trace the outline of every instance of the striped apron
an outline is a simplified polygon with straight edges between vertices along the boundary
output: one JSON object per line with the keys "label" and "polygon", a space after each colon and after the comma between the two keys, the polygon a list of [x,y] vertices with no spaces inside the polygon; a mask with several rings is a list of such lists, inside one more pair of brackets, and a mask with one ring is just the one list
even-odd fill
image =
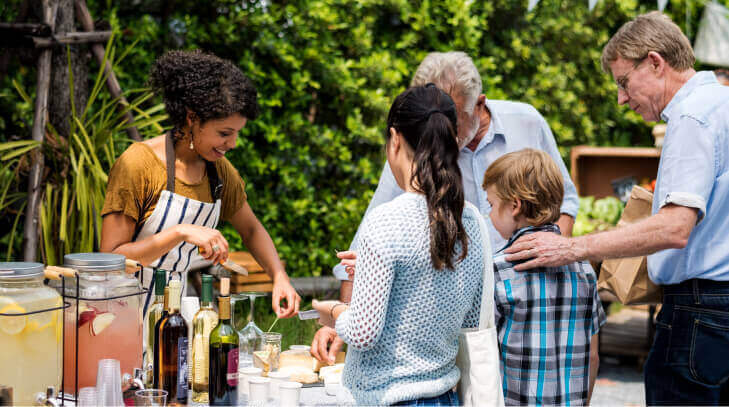
{"label": "striped apron", "polygon": [[[179,195],[174,192],[175,182],[175,155],[173,137],[169,133],[166,137],[166,159],[167,181],[166,189],[162,192],[153,212],[139,230],[133,240],[137,241],[159,233],[164,230],[179,224],[189,224],[213,228],[217,226],[220,217],[221,207],[221,201],[220,196],[222,187],[214,163],[206,161],[206,169],[210,183],[211,191],[214,203],[206,203]],[[171,274],[179,274],[183,285],[182,296],[186,296],[186,289],[187,271],[212,265],[200,255],[196,246],[190,243],[183,241],[167,253],[152,262],[149,267],[166,270],[168,274],[167,279],[172,278]],[[148,288],[147,297],[144,308],[145,313],[154,288],[153,272],[146,268],[143,273],[143,285]]]}

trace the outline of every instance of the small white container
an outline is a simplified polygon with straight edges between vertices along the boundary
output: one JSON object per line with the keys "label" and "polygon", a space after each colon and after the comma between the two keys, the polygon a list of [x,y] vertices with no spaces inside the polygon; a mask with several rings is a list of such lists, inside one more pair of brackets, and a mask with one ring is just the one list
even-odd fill
{"label": "small white container", "polygon": [[286,382],[290,380],[290,374],[285,372],[275,371],[277,372],[269,372],[267,377],[270,379],[270,390],[269,397],[273,399],[279,399],[279,388],[280,384]]}
{"label": "small white container", "polygon": [[260,406],[266,404],[269,397],[270,381],[268,378],[260,377],[249,377],[248,381],[249,385],[249,405],[255,405]]}
{"label": "small white container", "polygon": [[302,384],[297,382],[286,381],[280,384],[279,388],[280,396],[280,403],[279,403],[281,407],[298,407],[300,402],[300,395]]}
{"label": "small white container", "polygon": [[255,367],[247,367],[238,370],[239,375],[238,392],[239,398],[240,400],[242,395],[246,399],[250,393],[249,388],[249,379],[252,377],[260,377],[262,373],[262,369]]}

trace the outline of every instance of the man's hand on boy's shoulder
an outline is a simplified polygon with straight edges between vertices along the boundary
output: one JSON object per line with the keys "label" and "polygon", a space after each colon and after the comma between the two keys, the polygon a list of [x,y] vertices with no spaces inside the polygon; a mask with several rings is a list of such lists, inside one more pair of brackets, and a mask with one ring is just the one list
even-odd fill
{"label": "man's hand on boy's shoulder", "polygon": [[573,263],[579,260],[579,256],[576,253],[574,239],[565,237],[554,233],[546,232],[538,232],[522,236],[508,248],[504,251],[507,255],[506,260],[513,263],[520,261],[525,261],[514,266],[514,270],[521,271],[538,267],[557,267]]}

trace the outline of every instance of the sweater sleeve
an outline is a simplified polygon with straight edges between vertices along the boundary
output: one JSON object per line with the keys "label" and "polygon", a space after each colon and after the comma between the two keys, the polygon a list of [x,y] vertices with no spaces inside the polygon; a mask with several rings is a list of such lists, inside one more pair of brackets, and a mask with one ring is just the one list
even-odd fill
{"label": "sweater sleeve", "polygon": [[358,350],[367,350],[373,347],[378,341],[383,329],[395,273],[395,263],[387,250],[382,247],[376,247],[371,238],[365,234],[360,241],[360,243],[356,267],[357,272],[354,282],[352,300],[349,308],[340,315],[336,323],[336,330],[338,334],[346,343]]}

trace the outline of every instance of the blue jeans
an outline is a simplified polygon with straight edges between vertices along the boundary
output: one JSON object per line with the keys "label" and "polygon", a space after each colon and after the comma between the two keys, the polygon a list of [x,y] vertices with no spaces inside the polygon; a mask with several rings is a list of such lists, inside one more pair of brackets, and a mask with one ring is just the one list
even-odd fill
{"label": "blue jeans", "polygon": [[663,306],[657,318],[655,338],[644,368],[646,393],[646,404],[651,405],[729,405],[729,282],[693,279],[676,285],[664,286]]}
{"label": "blue jeans", "polygon": [[402,401],[393,405],[397,406],[429,407],[450,406],[459,406],[460,404],[458,396],[453,390],[450,390],[445,393],[439,396],[427,398],[423,398],[414,400]]}

